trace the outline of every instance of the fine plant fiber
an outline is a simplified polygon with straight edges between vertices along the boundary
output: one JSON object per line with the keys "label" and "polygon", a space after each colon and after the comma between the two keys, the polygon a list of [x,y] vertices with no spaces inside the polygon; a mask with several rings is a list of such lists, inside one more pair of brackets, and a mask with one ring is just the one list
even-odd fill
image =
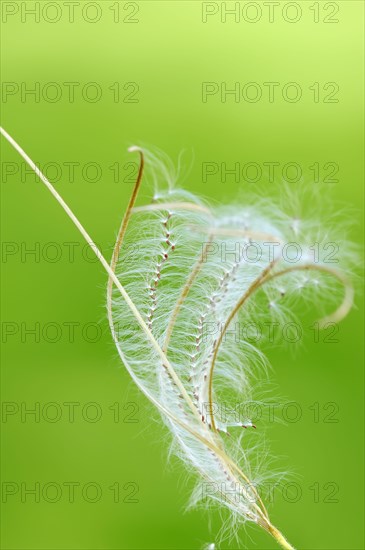
{"label": "fine plant fiber", "polygon": [[[140,157],[139,173],[124,215],[109,264],[79,221],[51,184],[25,152],[5,130],[0,132],[31,167],[64,209],[95,253],[108,275],[107,294],[107,313],[113,338],[122,361],[136,384],[161,413],[161,418],[171,433],[171,451],[199,475],[189,505],[210,507],[214,504],[228,512],[229,518],[221,529],[221,538],[234,536],[244,522],[253,522],[269,532],[284,549],[294,548],[271,522],[258,488],[261,482],[275,475],[265,448],[260,443],[260,434],[250,419],[225,414],[237,404],[253,402],[261,380],[268,378],[268,365],[264,354],[249,338],[237,337],[237,326],[245,326],[263,320],[282,324],[293,319],[293,309],[298,303],[332,305],[332,313],[326,313],[319,322],[320,328],[339,322],[350,310],[354,298],[349,276],[352,262],[351,253],[343,256],[343,265],[328,263],[312,250],[315,242],[318,250],[330,241],[341,242],[340,251],[349,250],[342,235],[330,235],[317,220],[295,217],[284,212],[282,196],[276,204],[264,196],[246,196],[245,205],[214,206],[178,186],[179,174],[167,158],[138,147],[128,149]],[[136,200],[143,180],[145,166],[153,189],[153,199],[145,205],[136,206]],[[287,247],[292,242],[301,250],[301,257],[294,263]],[[300,197],[296,196],[286,202],[300,204]]]}

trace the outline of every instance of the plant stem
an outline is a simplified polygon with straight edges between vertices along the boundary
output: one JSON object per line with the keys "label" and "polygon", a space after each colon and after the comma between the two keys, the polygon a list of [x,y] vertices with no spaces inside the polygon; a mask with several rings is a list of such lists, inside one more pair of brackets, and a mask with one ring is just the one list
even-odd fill
{"label": "plant stem", "polygon": [[276,527],[269,523],[265,528],[275,539],[281,547],[282,548],[286,550],[295,550],[295,549],[287,540],[283,535]]}

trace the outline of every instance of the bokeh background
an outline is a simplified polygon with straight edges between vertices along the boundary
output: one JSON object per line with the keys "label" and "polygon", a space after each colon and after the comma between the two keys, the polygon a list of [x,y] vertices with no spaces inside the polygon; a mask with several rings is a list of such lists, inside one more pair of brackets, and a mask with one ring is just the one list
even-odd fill
{"label": "bokeh background", "polygon": [[[152,1],[74,3],[74,14],[66,2],[2,2],[2,123],[47,174],[108,257],[131,189],[136,159],[126,153],[128,145],[141,142],[160,148],[175,160],[184,149],[185,187],[219,201],[244,200],[246,190],[255,188],[253,172],[246,172],[248,162],[262,168],[258,183],[279,189],[285,179],[296,179],[286,163],[298,163],[302,179],[318,190],[319,200],[333,203],[343,219],[352,218],[351,239],[361,244],[363,187],[363,3],[359,1],[315,2],[226,2],[226,8],[240,11],[224,16],[224,2]],[[167,438],[148,403],[133,386],[114,349],[105,318],[105,273],[87,252],[77,231],[45,188],[27,171],[17,153],[2,139],[2,237],[3,241],[2,378],[3,415],[2,420],[2,546],[7,549],[196,549],[213,540],[221,525],[220,515],[197,510],[183,513],[193,481],[177,461],[167,462]],[[301,349],[269,350],[275,384],[286,402],[296,402],[298,421],[270,422],[266,426],[273,454],[279,457],[279,466],[294,472],[293,485],[277,492],[270,508],[272,520],[299,549],[363,549],[363,392],[361,292],[357,294],[355,309],[340,326],[335,342],[315,341],[307,323]],[[276,548],[275,542],[257,528],[240,531],[241,542],[224,542],[223,548]],[[222,82],[229,89],[237,83],[253,98],[255,90],[261,90],[262,97],[255,103],[229,95],[222,101]],[[242,175],[222,177],[221,165],[238,163]],[[294,97],[294,87],[284,88],[291,81],[299,85],[303,96],[295,103],[283,98],[282,91]],[[202,84],[210,81],[217,92],[203,100]],[[218,173],[204,178],[203,165],[214,162]],[[272,183],[263,163],[279,163]],[[264,83],[277,82],[272,102]]]}

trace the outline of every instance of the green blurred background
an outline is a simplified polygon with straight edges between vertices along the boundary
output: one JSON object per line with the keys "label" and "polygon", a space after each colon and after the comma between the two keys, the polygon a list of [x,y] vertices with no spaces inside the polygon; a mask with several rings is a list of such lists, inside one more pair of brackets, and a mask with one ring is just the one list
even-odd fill
{"label": "green blurred background", "polygon": [[[135,142],[159,147],[174,159],[185,149],[186,187],[219,201],[234,201],[256,185],[244,176],[221,178],[221,163],[243,167],[253,161],[263,169],[261,184],[272,186],[262,163],[279,162],[274,183],[280,189],[284,164],[295,161],[301,167],[303,180],[313,181],[315,162],[320,172],[314,183],[321,197],[352,206],[352,240],[361,242],[363,186],[363,3],[359,1],[276,3],[275,8],[268,2],[238,2],[239,12],[225,17],[221,2],[153,1],[74,3],[74,22],[67,2],[2,2],[2,124],[42,168],[48,164],[47,174],[108,257],[131,189],[135,159],[125,149]],[[117,356],[105,320],[105,272],[86,253],[81,237],[52,197],[24,168],[18,154],[2,139],[2,237],[3,241],[2,378],[3,415],[2,420],[2,546],[8,549],[196,549],[213,540],[222,522],[216,512],[183,511],[193,484],[177,461],[167,462],[167,439],[147,401],[135,389]],[[293,355],[290,350],[269,352],[278,393],[300,408],[298,422],[270,422],[267,427],[273,454],[280,457],[279,466],[294,471],[293,485],[277,492],[270,508],[272,520],[298,549],[363,549],[363,392],[361,295],[356,297],[357,307],[340,326],[337,343],[314,342],[311,330],[305,330],[304,345]],[[258,528],[240,532],[241,543],[224,543],[223,548],[276,548],[276,544]],[[228,88],[254,81],[263,94],[256,103],[228,95],[224,103],[220,95],[223,81]],[[289,81],[300,85],[303,96],[295,103],[283,99],[282,89]],[[217,163],[218,173],[204,179],[201,166],[208,162]],[[202,82],[214,82],[217,93],[202,100]],[[79,83],[72,103],[65,82]],[[269,101],[267,82],[276,82],[274,101]],[[324,181],[333,168],[335,162],[337,182]],[[39,484],[40,498],[25,492]],[[71,482],[76,483],[73,503],[69,496]],[[39,96],[23,93],[39,86]],[[39,407],[39,418],[25,410]],[[39,17],[26,10],[39,9]],[[95,90],[102,96],[93,103]],[[293,98],[294,88],[285,89]],[[39,335],[26,332],[34,327]]]}

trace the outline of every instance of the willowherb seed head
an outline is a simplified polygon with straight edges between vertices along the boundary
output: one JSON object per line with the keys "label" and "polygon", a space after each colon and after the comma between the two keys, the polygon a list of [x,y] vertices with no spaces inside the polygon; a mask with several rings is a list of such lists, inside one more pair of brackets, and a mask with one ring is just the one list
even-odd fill
{"label": "willowherb seed head", "polygon": [[[11,136],[1,129],[1,133],[20,153],[59,202],[97,255],[109,275],[107,298],[108,319],[119,354],[134,381],[157,408],[172,435],[172,451],[199,474],[197,486],[191,498],[191,505],[215,503],[229,511],[230,522],[223,525],[223,534],[235,534],[242,522],[254,522],[269,532],[283,548],[293,548],[272,524],[257,487],[267,474],[262,468],[268,456],[258,444],[260,429],[248,415],[238,415],[234,405],[253,402],[254,388],[267,370],[267,359],[248,335],[247,329],[265,321],[270,326],[284,326],[293,321],[293,308],[297,301],[312,308],[314,304],[335,301],[341,285],[343,296],[332,312],[320,320],[319,327],[341,320],[352,306],[353,291],[348,279],[349,265],[338,265],[338,256],[351,260],[348,245],[328,235],[326,231],[297,212],[288,215],[279,205],[264,197],[248,197],[243,206],[236,204],[230,207],[212,206],[176,185],[176,176],[169,161],[133,146],[130,151],[139,153],[141,162],[137,180],[119,231],[110,266],[106,261],[86,231],[46,178]],[[146,161],[149,166],[154,189],[152,202],[141,206],[135,205]],[[297,197],[289,205],[299,204]]]}
{"label": "willowherb seed head", "polygon": [[[200,480],[191,500],[192,505],[214,501],[230,510],[234,525],[247,520],[263,526],[285,547],[291,547],[272,525],[256,487],[263,473],[254,471],[252,455],[259,452],[256,442],[250,450],[242,438],[245,431],[256,427],[249,418],[233,420],[222,414],[223,405],[253,401],[252,383],[266,366],[265,356],[237,328],[262,321],[285,326],[294,319],[292,311],[296,301],[312,306],[338,296],[338,286],[343,288],[343,299],[334,311],[320,322],[321,326],[338,321],[347,314],[352,304],[353,292],[344,269],[340,270],[336,263],[326,262],[329,251],[338,260],[337,242],[328,241],[327,233],[318,229],[318,223],[287,215],[268,198],[253,198],[244,206],[212,207],[194,195],[176,187],[172,177],[166,177],[166,166],[156,157],[143,152],[153,172],[154,198],[150,204],[136,207],[131,203],[118,237],[119,244],[114,251],[115,272],[149,328],[150,334],[143,333],[131,310],[117,291],[108,300],[111,326],[121,318],[128,320],[135,328],[132,336],[116,338],[116,344],[122,358],[139,386],[161,410],[173,437],[173,449],[189,466],[193,466],[200,474]],[[132,244],[136,247],[131,258],[129,251]],[[149,345],[151,335],[158,347]]]}

